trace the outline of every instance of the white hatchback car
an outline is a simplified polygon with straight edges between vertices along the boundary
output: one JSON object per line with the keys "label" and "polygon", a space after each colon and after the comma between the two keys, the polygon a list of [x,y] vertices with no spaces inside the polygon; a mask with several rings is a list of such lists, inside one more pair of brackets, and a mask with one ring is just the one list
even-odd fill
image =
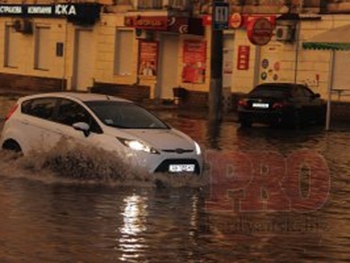
{"label": "white hatchback car", "polygon": [[116,152],[131,164],[149,173],[164,172],[176,173],[181,172],[200,174],[203,168],[203,158],[200,147],[195,141],[182,132],[171,127],[144,108],[130,101],[107,95],[88,93],[64,92],[54,92],[27,96],[20,98],[6,116],[0,143],[3,149],[19,151],[26,155],[32,151],[43,151],[51,149],[63,139],[67,139],[71,142],[86,144],[102,148],[111,152]]}

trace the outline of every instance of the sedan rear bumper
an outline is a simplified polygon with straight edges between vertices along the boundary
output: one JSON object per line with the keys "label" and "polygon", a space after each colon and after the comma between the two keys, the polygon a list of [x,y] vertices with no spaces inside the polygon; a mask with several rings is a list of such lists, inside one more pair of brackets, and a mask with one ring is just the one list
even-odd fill
{"label": "sedan rear bumper", "polygon": [[283,123],[292,123],[295,117],[293,113],[290,111],[278,111],[280,110],[272,111],[257,111],[242,110],[238,111],[238,119],[240,123],[258,123],[272,125],[277,125]]}

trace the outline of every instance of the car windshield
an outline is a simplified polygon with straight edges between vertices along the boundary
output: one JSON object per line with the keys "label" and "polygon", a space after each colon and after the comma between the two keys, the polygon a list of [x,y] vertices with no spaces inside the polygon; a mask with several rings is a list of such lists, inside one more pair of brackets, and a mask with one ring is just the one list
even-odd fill
{"label": "car windshield", "polygon": [[96,115],[105,125],[119,128],[130,129],[168,129],[169,127],[163,122],[154,115],[145,109],[135,104],[127,102],[113,101],[90,101],[85,103]]}
{"label": "car windshield", "polygon": [[277,97],[279,98],[286,97],[290,96],[290,93],[291,91],[289,87],[279,86],[257,86],[256,88],[251,91],[249,95],[251,96],[258,97]]}

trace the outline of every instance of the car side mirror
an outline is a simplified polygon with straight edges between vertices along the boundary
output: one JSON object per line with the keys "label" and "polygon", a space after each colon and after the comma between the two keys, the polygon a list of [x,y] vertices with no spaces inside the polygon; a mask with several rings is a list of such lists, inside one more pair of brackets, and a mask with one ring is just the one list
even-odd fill
{"label": "car side mirror", "polygon": [[319,93],[315,93],[312,97],[313,99],[320,98],[321,97]]}
{"label": "car side mirror", "polygon": [[75,130],[81,131],[83,132],[85,137],[88,137],[90,134],[90,125],[84,122],[77,122],[72,125]]}

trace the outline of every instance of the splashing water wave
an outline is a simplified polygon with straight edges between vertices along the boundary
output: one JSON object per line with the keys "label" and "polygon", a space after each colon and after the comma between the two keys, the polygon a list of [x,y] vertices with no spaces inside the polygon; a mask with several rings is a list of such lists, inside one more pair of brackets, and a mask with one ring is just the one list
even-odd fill
{"label": "splashing water wave", "polygon": [[69,141],[61,141],[53,148],[47,152],[33,152],[25,157],[18,154],[4,150],[0,152],[0,163],[1,175],[5,176],[18,177],[41,180],[45,182],[102,184],[113,186],[132,186],[155,187],[203,187],[208,185],[209,180],[205,174],[200,176],[186,173],[172,174],[163,173],[149,174],[137,169],[134,169],[123,160],[123,157],[96,147],[84,145],[69,145]]}

